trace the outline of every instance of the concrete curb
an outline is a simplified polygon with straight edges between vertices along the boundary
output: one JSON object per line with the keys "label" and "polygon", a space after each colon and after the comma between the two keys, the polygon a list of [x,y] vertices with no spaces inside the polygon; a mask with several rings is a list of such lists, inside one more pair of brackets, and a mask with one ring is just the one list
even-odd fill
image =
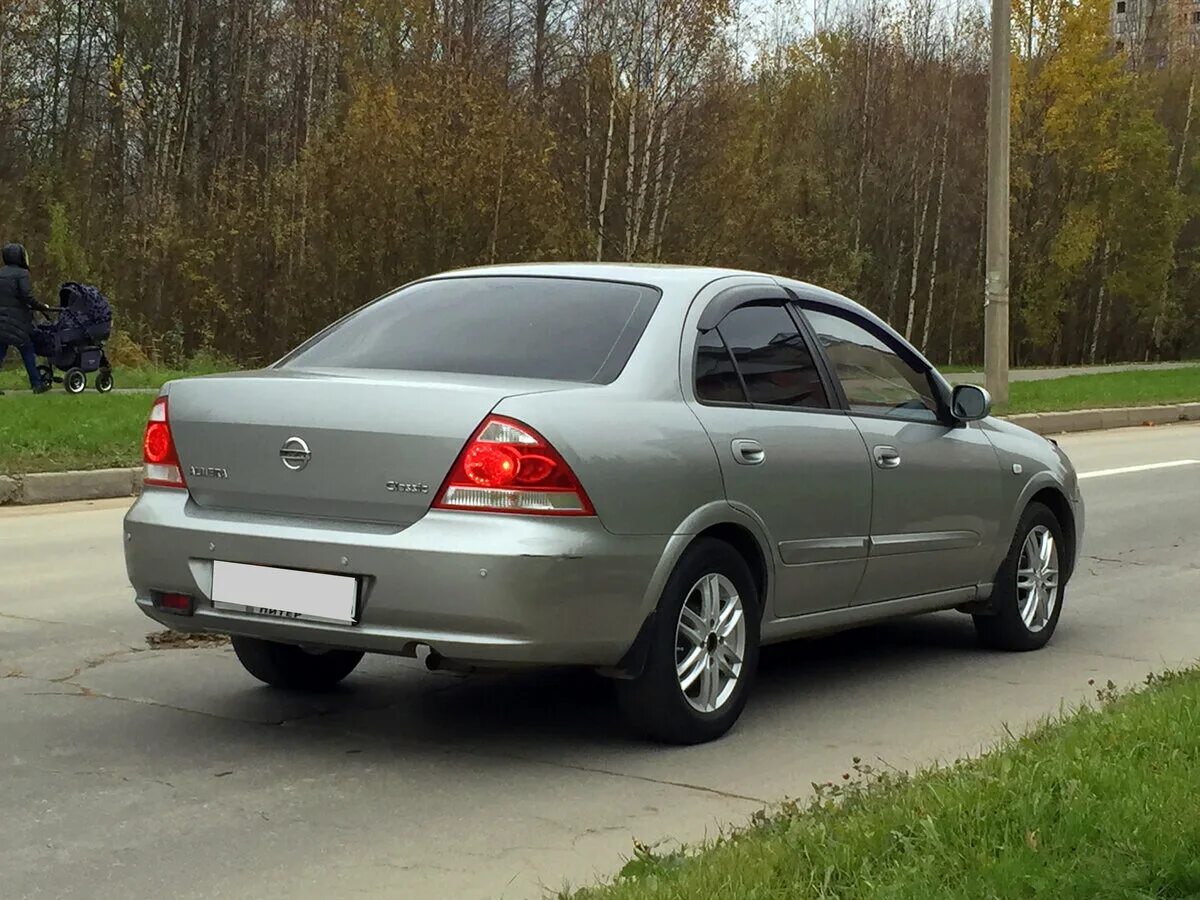
{"label": "concrete curb", "polygon": [[[26,505],[126,497],[141,493],[142,467],[0,476],[0,506]],[[1024,414],[1007,417],[1008,421],[1043,435],[1147,425],[1158,425],[1200,419],[1200,402],[1169,405]]]}
{"label": "concrete curb", "polygon": [[0,476],[0,505],[28,505],[126,497],[139,493],[142,485],[142,467],[81,471],[74,471],[5,476]]}
{"label": "concrete curb", "polygon": [[1100,430],[1147,425],[1160,425],[1192,420],[1200,420],[1200,403],[1180,404],[1038,413],[1007,416],[1008,421],[1043,435],[1071,432]]}

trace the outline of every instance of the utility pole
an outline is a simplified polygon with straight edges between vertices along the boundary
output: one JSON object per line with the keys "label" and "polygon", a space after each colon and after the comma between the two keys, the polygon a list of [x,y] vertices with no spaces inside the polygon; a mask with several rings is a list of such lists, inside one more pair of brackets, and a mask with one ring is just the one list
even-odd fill
{"label": "utility pole", "polygon": [[1009,374],[1009,207],[1011,0],[992,0],[991,59],[989,108],[989,137],[987,191],[987,234],[984,339],[984,361],[987,389],[997,405],[1007,403]]}

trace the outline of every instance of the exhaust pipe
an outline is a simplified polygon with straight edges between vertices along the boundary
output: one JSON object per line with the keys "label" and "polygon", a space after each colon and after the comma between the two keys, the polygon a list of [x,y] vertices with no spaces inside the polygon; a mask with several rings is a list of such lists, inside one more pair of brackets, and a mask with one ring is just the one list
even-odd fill
{"label": "exhaust pipe", "polygon": [[475,666],[453,660],[449,660],[433,648],[426,645],[419,645],[416,652],[417,658],[423,661],[428,671],[441,671],[465,675],[476,671]]}

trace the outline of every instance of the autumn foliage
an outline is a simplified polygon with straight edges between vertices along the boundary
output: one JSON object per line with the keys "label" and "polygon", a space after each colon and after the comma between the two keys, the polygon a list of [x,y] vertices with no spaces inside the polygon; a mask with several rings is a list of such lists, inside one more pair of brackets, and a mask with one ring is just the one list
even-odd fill
{"label": "autumn foliage", "polygon": [[[596,258],[728,265],[796,275],[844,291],[887,317],[938,361],[980,361],[988,24],[981,11],[916,0],[777,6],[769,13],[719,0],[14,0],[0,24],[0,237],[29,244],[41,292],[68,278],[94,280],[113,298],[127,340],[161,362],[213,351],[247,362],[268,360],[335,317],[398,283],[438,270],[490,262]],[[1193,73],[1187,60],[1159,68],[1135,65],[1110,42],[1108,0],[1018,2],[1014,9],[1013,240],[1013,353],[1016,363],[1071,363],[1200,353]]]}

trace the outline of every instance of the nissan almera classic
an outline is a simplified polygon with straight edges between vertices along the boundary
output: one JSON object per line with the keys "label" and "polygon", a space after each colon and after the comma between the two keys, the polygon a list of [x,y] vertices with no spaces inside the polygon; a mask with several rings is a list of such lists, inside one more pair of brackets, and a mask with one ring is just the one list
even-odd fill
{"label": "nissan almera classic", "polygon": [[593,668],[614,678],[624,714],[648,737],[681,744],[715,739],[731,727],[747,702],[761,645],[900,616],[954,608],[972,615],[983,645],[1013,651],[1040,649],[1055,631],[1083,529],[1083,507],[1074,468],[1053,441],[989,416],[989,397],[974,385],[950,386],[925,358],[876,316],[842,296],[799,281],[731,270],[594,264],[505,266],[448,273],[404,286],[338,321],[265,370],[169,382],[153,406],[144,437],[145,490],[125,518],[125,552],[137,604],[149,617],[176,631],[230,634],[237,657],[253,676],[279,689],[325,690],[350,675],[366,652],[423,657],[431,667],[487,668],[566,664]]}

